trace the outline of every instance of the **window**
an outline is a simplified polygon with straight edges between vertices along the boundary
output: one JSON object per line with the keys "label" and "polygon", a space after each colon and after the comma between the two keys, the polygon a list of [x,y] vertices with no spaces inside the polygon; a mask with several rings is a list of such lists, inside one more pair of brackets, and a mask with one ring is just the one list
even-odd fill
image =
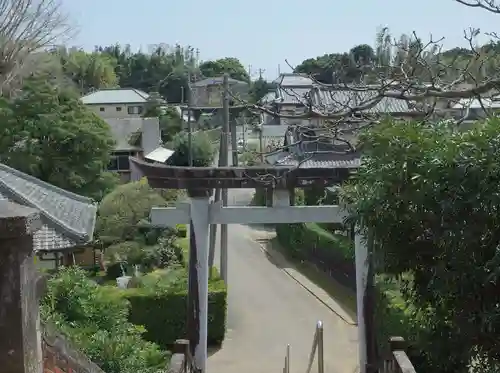
{"label": "window", "polygon": [[129,156],[134,155],[130,152],[114,152],[109,163],[108,168],[109,171],[129,171],[130,167]]}
{"label": "window", "polygon": [[118,112],[122,111],[122,107],[116,107],[116,111]]}
{"label": "window", "polygon": [[105,110],[105,108],[104,107],[100,107],[99,111],[100,109],[100,112],[104,112]]}
{"label": "window", "polygon": [[128,112],[128,114],[135,114],[139,115],[142,114],[143,110],[143,107],[141,106],[128,106],[127,110]]}

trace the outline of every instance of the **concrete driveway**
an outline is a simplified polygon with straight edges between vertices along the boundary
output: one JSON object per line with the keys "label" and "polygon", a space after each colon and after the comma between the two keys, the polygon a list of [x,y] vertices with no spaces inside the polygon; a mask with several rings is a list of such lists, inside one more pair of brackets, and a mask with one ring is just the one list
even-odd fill
{"label": "concrete driveway", "polygon": [[[291,373],[305,373],[311,348],[316,322],[320,319],[324,324],[325,373],[352,373],[357,371],[357,332],[356,327],[348,325],[279,268],[284,264],[274,263],[254,239],[270,233],[242,225],[229,225],[228,280],[228,321],[226,339],[221,349],[215,352],[208,359],[208,373],[281,373],[283,368],[286,345],[291,344]],[[254,190],[231,190],[229,197],[229,204],[246,205],[249,201]],[[217,265],[220,257],[218,249],[215,256]],[[317,373],[316,363],[311,371]]]}

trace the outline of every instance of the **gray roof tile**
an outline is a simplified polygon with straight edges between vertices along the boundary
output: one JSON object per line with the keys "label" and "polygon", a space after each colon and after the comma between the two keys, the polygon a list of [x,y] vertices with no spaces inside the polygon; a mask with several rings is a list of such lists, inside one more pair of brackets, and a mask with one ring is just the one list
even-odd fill
{"label": "gray roof tile", "polygon": [[36,233],[34,237],[35,250],[40,251],[58,250],[89,242],[93,237],[97,207],[92,200],[61,189],[0,163],[0,198],[5,198],[24,205],[38,209],[42,217],[43,228]]}
{"label": "gray roof tile", "polygon": [[324,138],[314,142],[314,138],[302,138],[302,142],[297,137],[292,141],[298,141],[284,149],[271,153],[266,156],[266,161],[271,164],[276,165],[289,166],[303,168],[356,168],[360,166],[361,160],[361,155],[357,152],[350,152],[349,147],[341,143],[332,143],[330,139]]}
{"label": "gray roof tile", "polygon": [[[211,85],[222,85],[223,83],[223,77],[221,76],[219,77],[211,77],[200,80],[191,84],[192,87],[203,87]],[[230,84],[235,84],[248,85],[248,83],[246,82],[237,80],[232,78],[228,78],[229,85]]]}
{"label": "gray roof tile", "polygon": [[[321,111],[332,112],[337,112],[365,104],[372,98],[376,97],[376,91],[359,91],[344,89],[333,89],[315,88],[312,92],[312,104]],[[390,98],[384,97],[374,106],[368,109],[362,111],[368,113],[406,113],[416,110],[409,108],[407,101],[394,98]]]}
{"label": "gray roof tile", "polygon": [[278,78],[273,81],[273,83],[277,84],[283,87],[306,87],[310,88],[314,85],[314,81],[308,76],[303,74],[283,73]]}
{"label": "gray roof tile", "polygon": [[311,92],[311,88],[304,88],[282,87],[277,87],[278,97],[278,103],[283,104],[290,104],[295,105],[299,104],[304,106],[306,102],[306,96]]}
{"label": "gray roof tile", "polygon": [[141,90],[129,88],[120,88],[118,89],[103,89],[93,92],[81,97],[82,102],[87,105],[110,104],[128,104],[146,103],[149,97],[149,95]]}

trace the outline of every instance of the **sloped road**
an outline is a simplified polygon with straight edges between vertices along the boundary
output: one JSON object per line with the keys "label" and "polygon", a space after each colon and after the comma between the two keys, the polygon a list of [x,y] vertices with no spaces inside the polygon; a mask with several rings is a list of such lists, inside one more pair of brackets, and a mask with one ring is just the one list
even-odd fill
{"label": "sloped road", "polygon": [[[267,233],[248,226],[238,225],[230,225],[229,229],[228,278],[228,328],[225,341],[221,349],[209,356],[208,373],[281,373],[283,368],[286,345],[291,344],[291,373],[304,373],[306,369],[316,322],[322,320],[324,325],[325,373],[352,373],[357,371],[357,341],[356,328],[347,324],[343,321],[280,269],[280,263],[273,263],[261,249],[255,238]],[[246,205],[251,198],[253,190],[230,190],[229,205]],[[216,251],[216,264],[219,259],[219,252]],[[318,372],[315,364],[311,372]]]}

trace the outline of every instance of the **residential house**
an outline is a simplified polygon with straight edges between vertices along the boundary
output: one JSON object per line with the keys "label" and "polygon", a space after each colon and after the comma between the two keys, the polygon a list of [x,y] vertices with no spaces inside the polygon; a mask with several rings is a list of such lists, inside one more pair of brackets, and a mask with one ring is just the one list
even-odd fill
{"label": "residential house", "polygon": [[[223,77],[210,77],[191,84],[191,105],[195,108],[212,108],[222,107],[223,99]],[[249,83],[230,78],[229,79],[229,89],[233,97],[231,99],[231,104],[238,105],[235,101],[235,97],[238,97],[243,100],[247,100],[249,96]]]}
{"label": "residential house", "polygon": [[[334,86],[330,87],[318,86],[311,89],[310,96],[311,105],[314,111],[321,114],[328,115],[347,113],[354,111],[350,116],[353,118],[361,119],[365,116],[375,115],[378,116],[386,115],[394,118],[409,119],[416,117],[421,116],[422,112],[406,100],[388,97],[378,97],[378,92],[369,88],[375,88],[377,87],[365,86],[356,87]],[[317,127],[325,125],[329,119],[319,116],[311,120],[311,126]],[[346,130],[352,125],[347,125]]]}
{"label": "residential house", "polygon": [[[279,114],[288,115],[300,115],[304,113],[309,103],[309,97],[311,90],[315,85],[313,80],[306,75],[302,74],[284,73],[272,82],[276,85],[276,89],[269,93],[261,100],[261,104],[273,111]],[[286,126],[296,124],[307,124],[308,119],[274,117],[265,113],[264,124],[275,125],[282,125]]]}
{"label": "residential house", "polygon": [[52,269],[60,265],[66,265],[75,264],[92,267],[100,262],[100,255],[92,245],[97,208],[91,199],[64,190],[0,163],[0,199],[7,199],[20,204],[37,209],[40,213],[42,222],[42,228],[36,232],[33,238],[38,265],[45,268]]}
{"label": "residential house", "polygon": [[357,168],[360,164],[360,153],[352,150],[357,142],[357,138],[360,127],[366,124],[365,115],[375,115],[379,117],[385,115],[404,120],[414,118],[423,114],[404,100],[386,97],[374,100],[371,105],[366,105],[371,99],[376,97],[376,91],[361,91],[337,87],[323,87],[315,86],[310,91],[310,100],[315,111],[327,113],[340,113],[358,107],[363,109],[349,116],[357,121],[353,122],[347,120],[335,122],[335,128],[342,130],[341,140],[332,135],[327,118],[313,117],[306,126],[290,125],[285,134],[283,143],[284,149],[273,152],[266,156],[266,162],[276,166],[293,166],[305,168],[310,167],[341,168]]}
{"label": "residential house", "polygon": [[149,96],[148,94],[140,90],[131,88],[115,88],[113,89],[102,89],[88,94],[82,97],[81,100],[88,108],[103,119],[114,118],[137,118],[142,116],[145,111]]}
{"label": "residential house", "polygon": [[159,148],[161,143],[159,124],[159,119],[154,117],[152,118],[110,118],[104,119],[110,127],[113,138],[116,143],[108,169],[119,173],[122,182],[126,182],[131,181],[129,157],[131,156],[143,159],[149,154]]}

